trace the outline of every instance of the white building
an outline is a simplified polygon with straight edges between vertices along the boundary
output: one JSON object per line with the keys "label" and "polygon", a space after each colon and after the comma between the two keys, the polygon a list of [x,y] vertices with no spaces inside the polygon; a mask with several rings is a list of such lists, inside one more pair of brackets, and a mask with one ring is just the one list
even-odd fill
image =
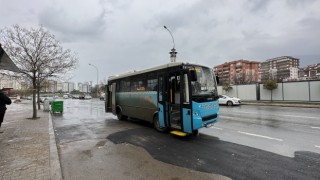
{"label": "white building", "polygon": [[12,76],[4,74],[1,74],[0,77],[0,86],[1,90],[3,88],[11,88],[15,90],[21,90],[22,88],[21,83],[19,78]]}
{"label": "white building", "polygon": [[78,83],[78,87],[80,92],[87,93],[91,93],[92,87],[91,82],[85,82],[81,83]]}
{"label": "white building", "polygon": [[63,87],[62,91],[64,92],[68,92],[69,93],[75,89],[75,84],[72,82],[65,82],[63,83]]}
{"label": "white building", "polygon": [[290,78],[293,79],[298,79],[299,75],[298,76],[299,69],[296,67],[290,67]]}

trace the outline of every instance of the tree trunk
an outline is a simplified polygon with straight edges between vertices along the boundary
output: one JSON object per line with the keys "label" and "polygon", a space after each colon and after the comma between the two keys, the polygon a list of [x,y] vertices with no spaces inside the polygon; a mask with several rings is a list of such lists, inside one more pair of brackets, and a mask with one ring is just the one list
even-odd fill
{"label": "tree trunk", "polygon": [[37,114],[36,101],[36,82],[34,81],[36,81],[34,77],[33,82],[33,112],[32,119],[36,119],[37,118]]}
{"label": "tree trunk", "polygon": [[273,101],[272,96],[272,89],[271,92],[271,103]]}
{"label": "tree trunk", "polygon": [[37,91],[37,95],[38,99],[37,97],[38,110],[42,109],[41,108],[40,103],[40,84],[38,83]]}

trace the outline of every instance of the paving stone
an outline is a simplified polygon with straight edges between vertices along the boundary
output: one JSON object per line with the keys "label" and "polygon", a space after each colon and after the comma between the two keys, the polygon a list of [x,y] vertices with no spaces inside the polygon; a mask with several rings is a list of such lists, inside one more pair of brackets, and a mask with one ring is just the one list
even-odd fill
{"label": "paving stone", "polygon": [[48,113],[41,110],[38,111],[38,119],[35,120],[29,119],[32,115],[32,105],[30,101],[29,102],[15,103],[7,106],[7,111],[4,118],[4,122],[2,126],[4,133],[0,134],[0,180],[30,180],[39,179],[43,180],[50,179],[50,172],[49,151],[50,147],[49,134]]}

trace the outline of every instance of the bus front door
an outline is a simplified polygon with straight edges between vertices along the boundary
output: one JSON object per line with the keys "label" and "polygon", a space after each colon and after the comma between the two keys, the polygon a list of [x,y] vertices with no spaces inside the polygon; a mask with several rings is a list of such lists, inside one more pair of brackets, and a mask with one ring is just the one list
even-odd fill
{"label": "bus front door", "polygon": [[192,112],[191,90],[191,86],[189,72],[187,71],[183,71],[182,73],[181,71],[180,77],[181,81],[180,82],[180,103],[181,119],[181,123],[182,131],[186,133],[193,133],[193,129]]}
{"label": "bus front door", "polygon": [[159,123],[160,127],[167,128],[171,128],[172,130],[176,130],[188,133],[192,133],[192,120],[191,116],[192,112],[191,105],[191,92],[190,87],[189,76],[188,71],[184,71],[180,73],[169,74],[169,76],[163,74],[158,76],[158,113]]}
{"label": "bus front door", "polygon": [[182,129],[181,114],[181,109],[180,86],[180,73],[176,73],[176,72],[171,74],[170,73],[167,81],[168,83],[168,97],[169,95],[168,102],[169,118],[168,118],[171,129],[181,130]]}
{"label": "bus front door", "polygon": [[169,77],[167,78],[168,86],[167,85],[168,97],[167,99],[168,103],[168,115],[169,115],[168,119],[170,127],[173,130],[177,130],[186,133],[191,133],[193,132],[192,127],[192,118],[191,114],[192,114],[191,94],[189,76],[189,72],[190,71],[186,70],[179,73],[175,73],[169,74]]}

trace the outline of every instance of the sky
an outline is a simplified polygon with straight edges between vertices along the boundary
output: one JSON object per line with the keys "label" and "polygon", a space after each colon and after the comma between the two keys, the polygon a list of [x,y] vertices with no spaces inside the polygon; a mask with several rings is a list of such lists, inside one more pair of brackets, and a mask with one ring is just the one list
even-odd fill
{"label": "sky", "polygon": [[[320,0],[187,0],[78,0],[30,0],[26,1],[16,0],[0,0],[0,29],[16,24],[28,28],[36,28],[42,25],[60,41],[62,46],[76,53],[79,60],[79,65],[77,69],[68,73],[69,80],[76,83],[90,81],[96,84],[98,75],[99,82],[110,76],[134,70],[139,70],[165,64],[170,62],[169,52],[173,46],[173,42],[170,33],[162,26],[166,25],[173,35],[177,53],[177,61],[196,63],[211,67],[230,61],[243,59],[253,61],[264,61],[271,58],[282,56],[291,56],[300,59],[300,68],[310,64],[320,63]],[[96,67],[89,66],[89,62]]]}

